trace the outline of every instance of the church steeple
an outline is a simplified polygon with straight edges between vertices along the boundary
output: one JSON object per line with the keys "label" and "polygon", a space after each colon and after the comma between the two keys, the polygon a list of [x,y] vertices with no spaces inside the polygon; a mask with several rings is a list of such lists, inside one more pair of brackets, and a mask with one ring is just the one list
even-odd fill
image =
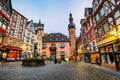
{"label": "church steeple", "polygon": [[69,33],[70,45],[70,53],[73,55],[75,55],[76,51],[76,31],[75,24],[73,22],[73,18],[71,12],[69,15],[69,20],[68,29]]}
{"label": "church steeple", "polygon": [[39,18],[39,24],[41,24],[41,20]]}

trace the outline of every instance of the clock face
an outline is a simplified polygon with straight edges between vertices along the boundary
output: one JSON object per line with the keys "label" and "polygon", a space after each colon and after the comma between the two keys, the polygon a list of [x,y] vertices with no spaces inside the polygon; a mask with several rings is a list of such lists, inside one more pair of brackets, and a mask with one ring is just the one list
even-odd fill
{"label": "clock face", "polygon": [[1,35],[0,38],[0,44],[2,41],[3,37]]}

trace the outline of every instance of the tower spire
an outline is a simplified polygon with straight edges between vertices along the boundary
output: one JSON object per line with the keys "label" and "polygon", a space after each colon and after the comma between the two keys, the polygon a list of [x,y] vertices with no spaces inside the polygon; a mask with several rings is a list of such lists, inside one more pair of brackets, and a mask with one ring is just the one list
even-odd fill
{"label": "tower spire", "polygon": [[39,19],[39,24],[41,24],[41,19]]}
{"label": "tower spire", "polygon": [[69,22],[72,23],[73,23],[73,19],[72,14],[70,11],[69,18]]}

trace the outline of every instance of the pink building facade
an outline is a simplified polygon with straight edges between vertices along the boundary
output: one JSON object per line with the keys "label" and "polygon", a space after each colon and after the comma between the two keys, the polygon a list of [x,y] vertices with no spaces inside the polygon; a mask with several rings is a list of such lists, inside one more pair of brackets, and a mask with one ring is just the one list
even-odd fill
{"label": "pink building facade", "polygon": [[[42,45],[43,43],[42,48],[42,56],[46,58],[54,59],[54,54],[56,57],[56,59],[61,59],[70,58],[71,54],[70,53],[70,43],[69,39],[66,35],[59,33],[51,33],[43,37],[43,40]],[[56,49],[54,51],[52,50],[51,49],[51,48]]]}

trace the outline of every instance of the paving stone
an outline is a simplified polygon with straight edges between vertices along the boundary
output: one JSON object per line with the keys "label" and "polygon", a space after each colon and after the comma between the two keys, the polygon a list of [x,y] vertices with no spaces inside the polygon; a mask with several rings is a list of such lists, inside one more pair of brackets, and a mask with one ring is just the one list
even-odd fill
{"label": "paving stone", "polygon": [[97,67],[92,66],[92,64],[88,64],[81,62],[71,62],[67,63],[55,64],[49,62],[49,63],[45,65],[47,66],[37,67],[22,67],[20,64],[21,64],[20,61],[18,65],[17,61],[16,63],[12,63],[7,66],[1,67],[0,65],[0,80],[120,80],[120,79],[114,76],[109,74],[102,71],[101,70],[100,68],[96,66]]}

